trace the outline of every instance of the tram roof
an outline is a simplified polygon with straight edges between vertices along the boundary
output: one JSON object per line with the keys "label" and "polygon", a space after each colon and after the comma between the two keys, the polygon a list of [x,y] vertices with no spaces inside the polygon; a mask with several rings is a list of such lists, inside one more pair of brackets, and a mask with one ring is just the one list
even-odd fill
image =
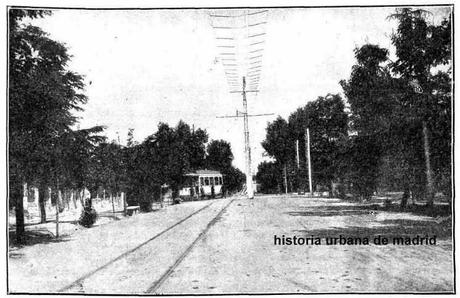
{"label": "tram roof", "polygon": [[205,170],[198,170],[194,172],[190,173],[187,173],[186,176],[222,176],[222,174],[218,171],[203,169]]}

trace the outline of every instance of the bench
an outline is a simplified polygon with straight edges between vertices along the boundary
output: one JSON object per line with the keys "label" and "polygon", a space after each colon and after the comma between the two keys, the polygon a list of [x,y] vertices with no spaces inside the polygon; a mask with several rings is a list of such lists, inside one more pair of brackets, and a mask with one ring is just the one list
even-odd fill
{"label": "bench", "polygon": [[140,206],[129,206],[126,209],[128,217],[129,216],[133,216],[131,215],[135,214],[139,213],[140,209]]}

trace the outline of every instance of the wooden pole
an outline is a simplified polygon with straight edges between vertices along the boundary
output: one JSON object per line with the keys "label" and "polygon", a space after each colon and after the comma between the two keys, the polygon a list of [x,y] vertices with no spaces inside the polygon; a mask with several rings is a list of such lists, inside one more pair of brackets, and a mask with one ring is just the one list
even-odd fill
{"label": "wooden pole", "polygon": [[308,167],[309,183],[309,187],[310,195],[314,194],[313,193],[312,186],[312,176],[311,165],[310,146],[310,137],[309,128],[307,128],[306,131],[306,143],[307,157]]}
{"label": "wooden pole", "polygon": [[299,148],[299,140],[296,140],[296,154],[297,168],[300,169],[300,163]]}
{"label": "wooden pole", "polygon": [[254,197],[253,185],[252,185],[251,162],[251,157],[249,137],[248,118],[248,111],[247,106],[246,91],[245,89],[246,85],[246,81],[244,76],[243,78],[243,89],[242,93],[243,97],[244,117],[244,135],[245,147],[246,169],[246,183],[247,195],[250,200]]}
{"label": "wooden pole", "polygon": [[60,191],[58,187],[55,191],[57,191],[56,202],[55,206],[56,210],[56,233],[55,231],[56,238],[59,238],[59,207]]}

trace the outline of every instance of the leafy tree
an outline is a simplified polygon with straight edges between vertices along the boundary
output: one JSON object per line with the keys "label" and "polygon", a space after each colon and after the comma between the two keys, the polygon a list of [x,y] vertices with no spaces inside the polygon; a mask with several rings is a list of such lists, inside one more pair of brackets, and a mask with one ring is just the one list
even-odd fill
{"label": "leafy tree", "polygon": [[[433,71],[440,65],[449,65],[452,59],[451,46],[451,15],[442,21],[440,25],[429,24],[426,20],[428,12],[420,9],[401,8],[389,17],[398,20],[398,31],[392,35],[392,39],[398,59],[390,66],[404,84],[411,87],[401,98],[401,104],[412,121],[415,130],[420,131],[423,136],[416,140],[410,139],[409,143],[424,148],[424,157],[426,164],[427,193],[428,205],[432,205],[434,188],[432,174],[428,166],[433,168],[438,177],[450,177],[450,166],[446,166],[441,160],[450,161],[451,102],[450,85],[450,71],[446,73],[441,71],[433,76]],[[411,164],[414,169],[418,168],[422,159],[419,155]],[[444,150],[431,150],[439,145],[443,146]]]}
{"label": "leafy tree", "polygon": [[[290,165],[292,162],[295,152],[294,143],[294,139],[290,130],[288,123],[284,118],[278,117],[274,122],[269,123],[266,129],[266,139],[262,142],[262,146],[265,150],[268,155],[276,160],[283,170],[283,175],[285,176],[285,180],[288,180],[287,175],[288,177],[291,168]],[[288,189],[288,185],[285,185],[285,188]]]}
{"label": "leafy tree", "polygon": [[328,94],[325,98],[320,96],[317,100],[308,103],[305,107],[299,109],[290,115],[289,120],[289,126],[293,139],[299,140],[299,158],[302,166],[300,176],[302,181],[306,181],[307,178],[305,169],[306,161],[305,147],[306,129],[310,128],[310,145],[311,159],[314,176],[314,184],[329,186],[336,176],[336,168],[338,148],[337,142],[342,136],[347,135],[348,123],[348,117],[345,111],[345,106],[340,96]]}
{"label": "leafy tree", "polygon": [[134,139],[134,130],[133,128],[129,128],[128,130],[127,139],[127,147],[132,147],[136,145],[138,145],[138,144]]}
{"label": "leafy tree", "polygon": [[208,139],[206,131],[199,129],[190,129],[189,125],[180,120],[176,127],[171,127],[167,124],[163,123],[159,123],[157,132],[149,136],[141,144],[136,144],[132,142],[128,142],[128,147],[124,149],[124,158],[126,177],[125,188],[127,192],[129,204],[140,204],[142,209],[148,211],[153,200],[159,199],[161,186],[165,184],[170,186],[173,191],[173,196],[177,198],[179,190],[185,182],[187,172],[195,170],[204,167],[205,161],[206,149],[205,145]]}
{"label": "leafy tree", "polygon": [[367,44],[354,50],[357,63],[352,69],[351,75],[349,81],[341,80],[341,84],[350,106],[351,114],[350,118],[352,131],[361,135],[377,135],[387,131],[395,116],[395,108],[398,104],[397,94],[399,87],[396,81],[392,78],[390,70],[385,64],[388,64],[388,50],[372,44]]}
{"label": "leafy tree", "polygon": [[237,168],[232,166],[233,167],[228,168],[221,173],[224,175],[224,185],[229,192],[233,192],[240,191],[245,183],[246,176],[242,171]]}
{"label": "leafy tree", "polygon": [[129,147],[123,148],[125,179],[125,184],[124,189],[127,195],[127,203],[130,205],[140,205],[144,211],[150,211],[150,207],[153,200],[159,200],[159,191],[162,184],[167,183],[167,178],[163,169],[166,165],[167,161],[163,160],[168,156],[159,155],[164,151],[160,150],[161,143],[156,140],[155,135],[151,135],[145,139],[143,143]]}
{"label": "leafy tree", "polygon": [[91,171],[92,183],[91,188],[94,192],[100,187],[102,187],[110,193],[110,197],[122,190],[125,182],[125,170],[124,165],[123,150],[122,146],[114,142],[108,143],[103,142],[94,151],[91,161]]}
{"label": "leafy tree", "polygon": [[[428,12],[404,8],[389,17],[398,19],[398,28],[391,38],[396,48],[397,61],[391,62],[388,58],[388,51],[374,45],[365,45],[355,51],[358,64],[353,67],[350,79],[341,83],[350,106],[352,135],[350,139],[351,143],[343,148],[355,159],[343,159],[353,165],[355,171],[347,173],[351,177],[376,188],[376,181],[359,179],[358,171],[370,178],[380,176],[379,182],[381,186],[403,189],[408,197],[410,192],[420,198],[426,190],[427,177],[424,173],[426,169],[426,159],[429,158],[440,188],[449,188],[441,185],[450,185],[450,147],[451,115],[450,71],[433,73],[438,65],[451,63],[451,44],[450,37],[451,19],[446,19],[439,25],[428,24],[425,20]],[[369,154],[363,150],[367,146],[373,149],[373,154],[366,157],[361,154]],[[432,203],[433,186],[428,191],[429,204]],[[370,190],[366,187],[359,187],[366,195]],[[361,148],[363,152],[354,153],[350,152]],[[361,165],[363,158],[368,161]],[[360,142],[368,145],[361,146]]]}
{"label": "leafy tree", "polygon": [[270,162],[264,161],[258,165],[258,169],[256,177],[257,182],[260,184],[260,191],[263,193],[278,193],[281,191],[283,182],[282,179],[282,171],[280,166],[274,162]]}
{"label": "leafy tree", "polygon": [[207,168],[215,170],[222,171],[232,166],[233,156],[230,143],[223,140],[214,140],[209,143],[207,147],[206,166]]}
{"label": "leafy tree", "polygon": [[190,158],[190,166],[191,170],[196,170],[205,167],[206,161],[205,162],[206,156],[206,145],[205,145],[208,141],[208,135],[206,131],[199,128],[196,131],[193,127],[190,137],[186,143],[188,149],[188,153]]}
{"label": "leafy tree", "polygon": [[292,157],[294,152],[293,140],[292,135],[290,132],[288,122],[279,116],[275,121],[269,123],[266,129],[266,138],[262,143],[262,147],[264,148],[268,155],[274,158],[282,164],[286,164]]}
{"label": "leafy tree", "polygon": [[[70,57],[65,46],[49,38],[47,34],[37,27],[29,25],[24,25],[20,22],[27,17],[32,18],[41,17],[50,13],[46,11],[10,9],[9,14],[9,104],[8,108],[9,118],[9,185],[10,203],[15,205],[17,233],[18,242],[22,240],[24,229],[24,221],[22,195],[22,183],[37,184],[41,182],[51,183],[55,188],[59,188],[58,172],[57,167],[61,166],[58,159],[61,154],[60,137],[71,130],[71,126],[77,121],[71,112],[81,110],[79,105],[86,102],[86,97],[81,93],[84,87],[82,77],[66,68]],[[51,173],[53,177],[46,173]]]}
{"label": "leafy tree", "polygon": [[390,70],[384,63],[388,63],[388,51],[376,45],[367,44],[354,50],[357,63],[353,68],[349,81],[340,81],[350,106],[351,116],[350,116],[352,135],[343,149],[346,153],[342,155],[343,162],[350,165],[349,169],[345,175],[349,183],[353,184],[353,190],[359,195],[366,199],[376,190],[380,162],[385,144],[388,139],[388,134],[396,119],[403,119],[403,115],[399,116],[397,111],[398,103],[398,94],[393,91],[399,88],[397,82],[392,78]]}
{"label": "leafy tree", "polygon": [[379,174],[379,169],[381,152],[381,148],[372,136],[366,135],[363,136],[357,135],[350,137],[341,149],[341,160],[346,166],[345,175],[343,176],[345,181],[351,184],[351,190],[365,200],[370,198],[376,188]]}
{"label": "leafy tree", "polygon": [[226,190],[232,192],[237,191],[241,189],[244,183],[245,179],[245,175],[239,170],[232,166],[232,162],[234,157],[232,152],[230,143],[223,140],[213,140],[208,144],[207,149],[207,153],[205,163],[207,168],[219,171],[224,175],[224,183]]}

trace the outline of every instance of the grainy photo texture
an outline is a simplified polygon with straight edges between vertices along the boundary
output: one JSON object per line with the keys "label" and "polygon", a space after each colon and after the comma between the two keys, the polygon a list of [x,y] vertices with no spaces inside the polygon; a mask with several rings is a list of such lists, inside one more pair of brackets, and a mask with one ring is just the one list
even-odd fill
{"label": "grainy photo texture", "polygon": [[197,8],[57,8],[8,7],[7,121],[8,239],[7,278],[9,294],[136,294],[149,295],[371,293],[454,293],[453,202],[453,5],[414,6]]}

